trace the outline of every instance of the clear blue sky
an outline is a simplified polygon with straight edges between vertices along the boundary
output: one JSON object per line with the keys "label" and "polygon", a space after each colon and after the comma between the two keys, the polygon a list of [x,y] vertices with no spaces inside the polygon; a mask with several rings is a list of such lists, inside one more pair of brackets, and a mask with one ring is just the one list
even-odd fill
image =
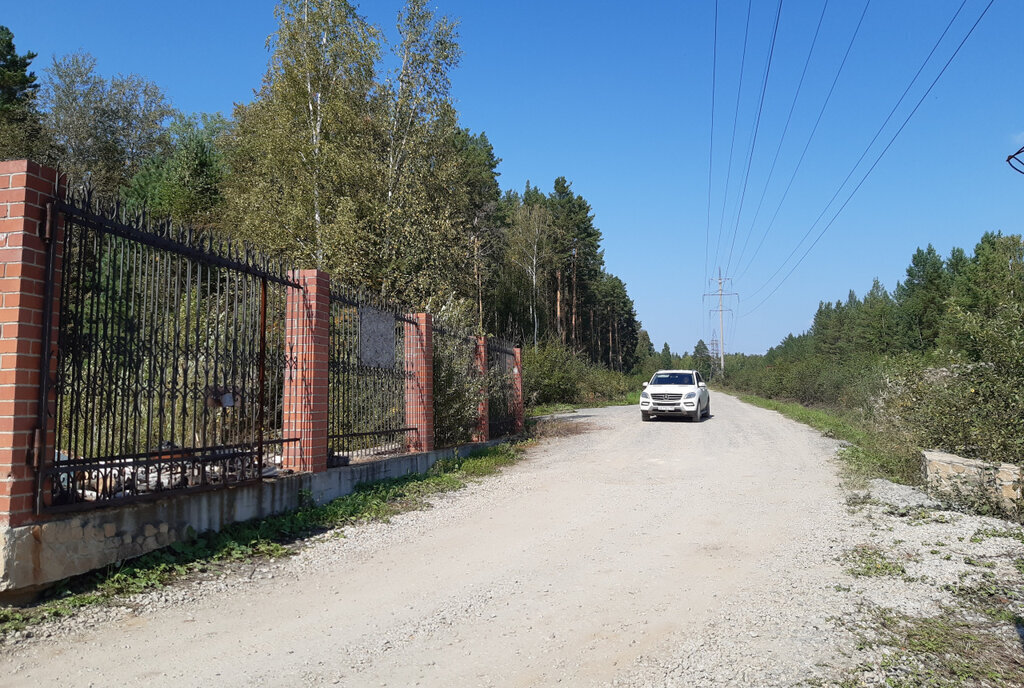
{"label": "clear blue sky", "polygon": [[[809,228],[877,131],[963,0],[872,0],[828,107],[777,220],[749,268],[747,262],[781,199],[863,9],[863,0],[830,0],[773,178],[768,177],[824,0],[784,1],[749,176],[745,174],[777,3],[754,0],[728,192],[723,208],[747,7],[743,0],[719,0],[715,135],[711,135],[711,87],[715,1],[652,2],[436,0],[434,10],[461,19],[462,63],[452,78],[463,126],[487,133],[499,157],[502,187],[521,189],[527,180],[549,190],[554,177],[564,174],[592,205],[603,235],[607,268],[626,281],[639,317],[658,347],[665,341],[681,353],[714,331],[705,304],[705,244],[710,243],[709,272],[715,272],[715,245],[739,298],[727,300],[726,351],[762,352],[788,334],[806,330],[819,300],[844,299],[851,288],[863,294],[876,276],[891,290],[902,277],[914,249],[931,243],[945,256],[954,245],[971,249],[984,231],[1022,232],[1018,213],[1024,182],[1003,160],[1024,143],[1024,95],[1019,78],[1024,46],[1017,33],[1024,24],[1024,2],[998,0],[899,137],[810,255],[767,302],[752,310],[789,269],[757,293]],[[100,73],[134,72],[156,81],[182,111],[230,111],[233,103],[250,100],[268,62],[264,40],[275,29],[272,0],[159,3],[37,0],[33,3],[4,3],[0,20],[14,31],[17,48],[40,53],[33,67],[40,73],[53,56],[81,49],[96,56]],[[852,181],[855,185],[922,95],[989,0],[970,0]],[[361,13],[393,35],[400,0],[362,2]],[[708,218],[709,143],[713,142],[711,222]],[[753,215],[767,183],[764,205],[755,224]],[[736,221],[744,178],[747,184],[740,221]]]}

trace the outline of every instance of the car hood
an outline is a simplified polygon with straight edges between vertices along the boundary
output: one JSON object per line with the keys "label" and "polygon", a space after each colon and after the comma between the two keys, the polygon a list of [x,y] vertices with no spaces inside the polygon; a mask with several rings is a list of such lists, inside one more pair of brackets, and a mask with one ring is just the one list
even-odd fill
{"label": "car hood", "polygon": [[671,394],[684,394],[690,392],[694,392],[698,391],[698,387],[694,385],[650,385],[644,390],[650,394],[662,394],[666,393]]}

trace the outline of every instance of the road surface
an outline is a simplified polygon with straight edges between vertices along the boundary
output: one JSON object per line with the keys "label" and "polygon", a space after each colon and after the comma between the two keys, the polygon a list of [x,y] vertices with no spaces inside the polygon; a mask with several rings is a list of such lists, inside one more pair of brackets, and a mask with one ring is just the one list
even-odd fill
{"label": "road surface", "polygon": [[[401,515],[390,522],[349,528],[345,537],[321,537],[295,557],[254,571],[169,592],[167,603],[148,605],[71,634],[9,647],[0,656],[0,685],[288,686],[293,685],[396,686],[696,685],[720,683],[716,676],[682,671],[713,633],[735,634],[746,668],[725,667],[735,684],[760,685],[762,679],[783,682],[828,663],[833,651],[818,642],[819,609],[803,613],[800,600],[839,573],[830,533],[843,511],[834,462],[835,443],[775,413],[751,407],[723,394],[713,394],[711,419],[642,423],[636,407],[584,410],[571,420],[588,425],[586,433],[540,441],[516,467],[436,500],[432,509]],[[751,626],[749,611],[760,603],[775,622]]]}

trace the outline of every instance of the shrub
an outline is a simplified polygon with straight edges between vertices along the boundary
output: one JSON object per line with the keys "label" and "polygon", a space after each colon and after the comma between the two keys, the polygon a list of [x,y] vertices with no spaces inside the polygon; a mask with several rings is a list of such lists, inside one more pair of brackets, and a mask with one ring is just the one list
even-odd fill
{"label": "shrub", "polygon": [[523,393],[526,404],[531,406],[550,403],[578,403],[581,399],[583,380],[586,374],[586,365],[575,353],[557,343],[545,342],[535,349],[528,347],[523,351]]}

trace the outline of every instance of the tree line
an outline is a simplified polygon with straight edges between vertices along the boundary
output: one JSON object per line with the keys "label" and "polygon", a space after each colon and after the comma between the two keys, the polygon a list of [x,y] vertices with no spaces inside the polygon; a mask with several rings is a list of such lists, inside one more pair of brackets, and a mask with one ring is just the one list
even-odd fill
{"label": "tree line", "polygon": [[636,365],[639,324],[624,282],[605,270],[601,238],[590,203],[559,176],[548,191],[527,183],[523,190],[501,190],[497,168],[500,162],[486,134],[462,127],[451,93],[450,75],[461,59],[456,20],[434,14],[423,0],[408,0],[397,16],[397,39],[392,41],[345,0],[283,0],[276,6],[277,30],[267,41],[271,59],[251,102],[236,104],[231,114],[177,112],[160,86],[136,74],[100,76],[95,58],[84,52],[55,57],[40,78],[31,69],[36,53],[18,53],[11,30],[0,26],[0,159],[28,158],[58,167],[70,184],[88,183],[97,194],[119,198],[127,208],[197,226],[224,237],[245,240],[297,266],[321,268],[346,283],[418,309],[458,300],[467,303],[465,325],[477,331],[508,336],[533,347],[552,342],[613,370],[628,371]]}
{"label": "tree line", "polygon": [[1024,242],[1020,235],[984,234],[971,253],[955,247],[945,259],[930,245],[913,253],[905,277],[890,293],[877,280],[862,298],[851,291],[845,301],[821,302],[808,332],[789,336],[762,356],[727,355],[726,368],[729,385],[765,396],[858,411],[884,429],[918,447],[944,449],[968,456],[995,461],[1024,463]]}

